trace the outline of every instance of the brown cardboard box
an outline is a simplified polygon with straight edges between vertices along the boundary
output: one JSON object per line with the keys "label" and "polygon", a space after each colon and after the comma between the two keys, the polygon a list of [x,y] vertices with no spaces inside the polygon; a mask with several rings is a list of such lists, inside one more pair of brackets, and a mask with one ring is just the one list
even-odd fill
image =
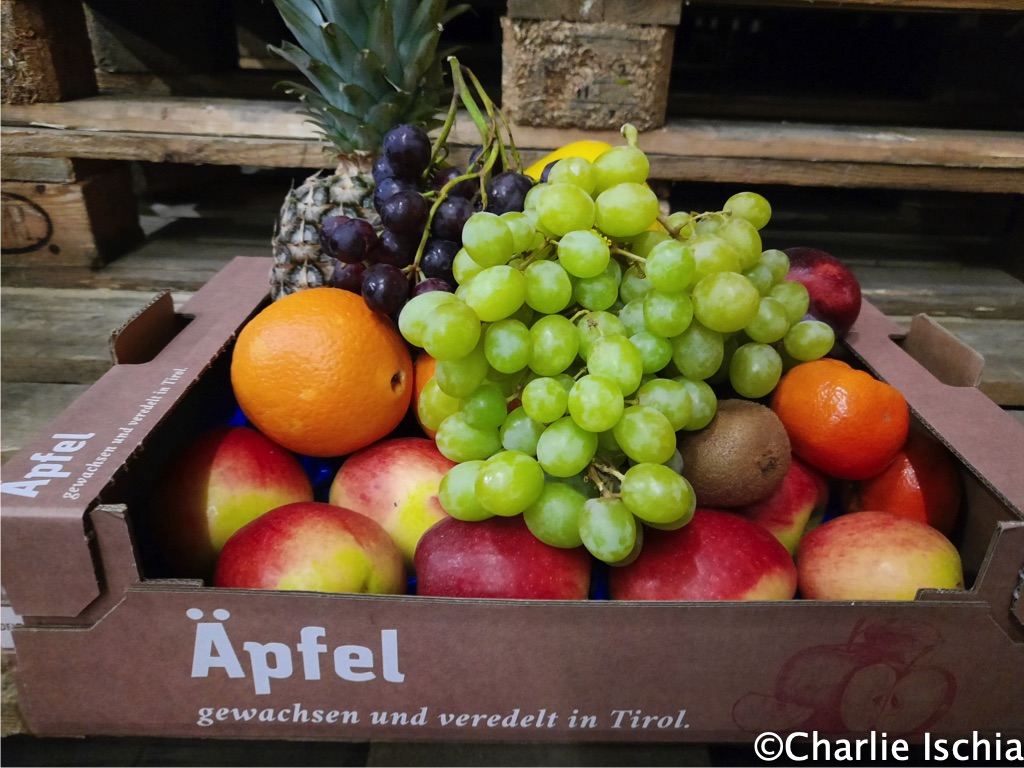
{"label": "brown cardboard box", "polygon": [[925,745],[932,757],[961,737],[966,748],[1017,751],[1024,732],[1024,603],[1019,596],[1024,563],[1024,429],[973,387],[943,384],[902,347],[935,365],[944,381],[970,383],[979,361],[925,318],[917,319],[904,345],[899,328],[868,304],[847,341],[848,352],[905,394],[916,417],[949,445],[962,462],[968,512],[957,536],[970,588],[956,592],[924,592],[908,603],[654,603],[490,601],[220,590],[157,577],[146,571],[145,491],[169,451],[231,409],[228,363],[233,336],[267,299],[266,261],[240,257],[214,278],[176,315],[167,296],[140,314],[113,342],[118,364],[3,469],[2,580],[12,607],[25,621],[13,630],[20,704],[31,731],[41,735],[129,735],[358,740],[531,741],[752,741],[764,731],[865,739],[880,750],[900,739]]}

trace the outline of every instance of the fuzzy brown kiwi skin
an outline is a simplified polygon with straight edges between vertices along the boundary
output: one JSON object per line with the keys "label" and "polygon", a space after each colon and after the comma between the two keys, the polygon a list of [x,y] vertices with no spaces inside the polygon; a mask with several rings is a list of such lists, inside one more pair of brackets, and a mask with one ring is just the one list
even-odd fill
{"label": "fuzzy brown kiwi skin", "polygon": [[791,445],[784,427],[772,409],[755,402],[739,399],[727,399],[719,402],[717,414],[703,430],[678,433],[678,446],[683,462],[683,476],[693,485],[698,506],[728,508],[741,506],[763,500],[779,487],[791,463]]}

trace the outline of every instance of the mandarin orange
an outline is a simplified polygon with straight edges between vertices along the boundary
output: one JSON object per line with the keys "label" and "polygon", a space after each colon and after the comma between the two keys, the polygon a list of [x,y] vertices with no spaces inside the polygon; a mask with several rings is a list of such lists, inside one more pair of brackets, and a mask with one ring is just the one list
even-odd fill
{"label": "mandarin orange", "polygon": [[897,389],[865,372],[836,359],[823,358],[796,365],[783,376],[773,393],[771,406],[785,426],[795,455],[832,477],[849,480],[865,479],[881,472],[895,457],[907,438],[910,422],[907,401]]}
{"label": "mandarin orange", "polygon": [[369,309],[360,295],[339,289],[325,287],[296,292],[268,305],[249,321],[238,336],[231,360],[231,381],[239,406],[256,428],[281,445],[297,453],[321,457],[346,455],[388,435],[402,420],[408,410],[413,390],[413,367],[409,349],[391,320]]}

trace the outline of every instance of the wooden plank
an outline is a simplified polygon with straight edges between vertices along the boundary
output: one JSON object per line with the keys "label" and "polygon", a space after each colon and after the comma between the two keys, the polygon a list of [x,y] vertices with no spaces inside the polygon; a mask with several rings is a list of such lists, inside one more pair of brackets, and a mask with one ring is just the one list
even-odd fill
{"label": "wooden plank", "polygon": [[45,270],[64,265],[99,266],[112,260],[140,241],[143,236],[137,217],[137,202],[133,191],[130,170],[126,163],[119,163],[104,171],[75,182],[49,183],[14,181],[3,181],[2,221],[2,257],[4,266],[18,265]]}
{"label": "wooden plank", "polygon": [[51,420],[68,407],[78,397],[88,389],[91,383],[66,384],[33,382],[2,382],[0,386],[3,402],[3,430],[0,434],[0,463],[4,462],[39,434],[40,430]]}
{"label": "wooden plank", "polygon": [[2,101],[6,104],[21,104],[72,99],[95,94],[97,90],[90,45],[81,3],[58,0],[0,0],[0,46],[3,50],[2,81]]}
{"label": "wooden plank", "polygon": [[580,0],[508,0],[506,17],[519,19],[554,20],[577,22],[618,22],[634,24],[675,26],[680,22],[682,3],[678,0],[647,0],[625,3],[614,0],[591,0],[584,2]]}
{"label": "wooden plank", "polygon": [[747,7],[785,7],[835,9],[871,9],[881,11],[945,11],[967,13],[987,11],[1014,12],[1024,10],[1024,0],[686,0],[686,5],[741,5]]}
{"label": "wooden plank", "polygon": [[98,160],[87,160],[70,157],[13,156],[5,156],[1,170],[3,181],[31,181],[49,183],[58,183],[82,180],[87,177],[110,169],[115,163]]}

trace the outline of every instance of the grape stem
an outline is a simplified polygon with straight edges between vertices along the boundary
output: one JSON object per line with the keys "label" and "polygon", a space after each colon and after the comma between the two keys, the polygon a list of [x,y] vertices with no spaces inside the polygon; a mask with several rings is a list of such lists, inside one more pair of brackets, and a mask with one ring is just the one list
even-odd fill
{"label": "grape stem", "polygon": [[594,461],[588,464],[586,478],[595,485],[603,498],[620,498],[621,494],[612,489],[613,483],[613,478],[621,483],[624,478],[623,474],[618,472],[614,467]]}
{"label": "grape stem", "polygon": [[632,262],[642,265],[646,264],[647,259],[646,258],[633,253],[619,247],[612,247],[610,253],[621,256]]}

